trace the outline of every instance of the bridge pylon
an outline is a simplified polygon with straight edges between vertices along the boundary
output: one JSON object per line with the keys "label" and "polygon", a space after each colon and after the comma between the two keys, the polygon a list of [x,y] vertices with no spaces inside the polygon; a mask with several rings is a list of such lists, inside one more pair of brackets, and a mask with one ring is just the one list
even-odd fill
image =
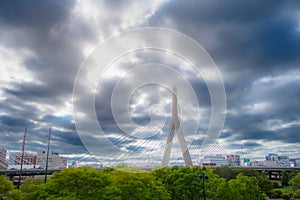
{"label": "bridge pylon", "polygon": [[186,166],[193,166],[193,165],[186,141],[184,135],[180,122],[178,115],[178,114],[177,91],[175,86],[173,89],[172,100],[172,117],[168,134],[162,162],[162,166],[167,166],[169,162],[173,140],[175,133],[175,129],[176,131],[177,137],[179,142],[183,157]]}

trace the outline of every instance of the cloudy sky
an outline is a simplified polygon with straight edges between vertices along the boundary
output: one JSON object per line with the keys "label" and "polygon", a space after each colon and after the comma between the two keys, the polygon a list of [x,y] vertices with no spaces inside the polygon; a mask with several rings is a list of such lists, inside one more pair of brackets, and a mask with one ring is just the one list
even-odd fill
{"label": "cloudy sky", "polygon": [[[270,152],[296,157],[300,157],[300,10],[300,3],[296,1],[242,1],[194,0],[112,1],[48,0],[14,1],[1,2],[0,11],[0,146],[12,150],[20,150],[25,127],[28,128],[26,151],[35,151],[46,150],[46,137],[49,128],[53,127],[51,145],[51,149],[69,157],[79,157],[88,151],[104,162],[137,162],[142,159],[145,165],[154,162],[160,162],[171,118],[171,86],[176,86],[178,91],[179,113],[188,144],[194,161],[202,153],[201,149],[211,127],[215,130],[211,122],[214,111],[218,111],[222,118],[222,110],[213,109],[213,99],[209,84],[214,82],[220,76],[226,92],[226,118],[220,134],[214,133],[220,138],[216,141],[219,147],[213,150],[220,153],[244,153],[246,157],[261,158]],[[168,50],[180,46],[187,55],[195,55],[192,47],[173,36],[170,30],[201,45],[203,49],[199,51],[199,59],[212,59],[202,66],[201,74],[178,52],[173,53]],[[126,38],[126,34],[132,30],[140,30],[146,27],[159,27],[166,31],[151,33],[142,33]],[[171,159],[173,163],[180,160],[181,151],[175,136]],[[125,53],[109,60],[111,64],[103,66],[104,59],[116,52]],[[152,45],[152,40],[165,48],[146,48]],[[145,46],[137,50],[134,44],[141,41]],[[223,100],[222,94],[217,91],[219,99]],[[109,41],[120,43],[109,46]],[[121,42],[115,38],[122,38]],[[217,71],[211,69],[217,67]]]}

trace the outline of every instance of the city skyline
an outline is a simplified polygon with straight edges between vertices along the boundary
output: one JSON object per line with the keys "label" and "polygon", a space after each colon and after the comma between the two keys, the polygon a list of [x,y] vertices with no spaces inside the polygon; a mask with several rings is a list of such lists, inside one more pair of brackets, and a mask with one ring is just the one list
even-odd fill
{"label": "city skyline", "polygon": [[[121,56],[101,77],[95,77],[97,87],[93,92],[86,81],[79,82],[82,87],[81,95],[74,97],[74,88],[80,68],[98,47],[110,38],[124,32],[151,27],[173,30],[192,39],[202,46],[217,67],[223,82],[226,94],[226,118],[217,142],[228,154],[243,152],[250,157],[258,157],[271,152],[298,158],[300,154],[300,56],[300,5],[298,1],[279,2],[275,3],[231,0],[227,2],[202,0],[202,1],[157,0],[148,2],[136,1],[46,1],[16,2],[2,2],[0,8],[0,146],[15,151],[21,149],[24,129],[28,128],[26,151],[36,152],[46,150],[48,129],[52,127],[51,149],[69,157],[78,157],[90,150],[106,162],[114,158],[118,163],[122,160],[134,161],[134,156],[127,154],[134,151],[138,160],[146,156],[142,152],[151,153],[156,149],[161,149],[151,155],[149,159],[158,159],[162,152],[168,129],[171,112],[171,94],[167,87],[155,84],[137,88],[125,104],[123,98],[113,98],[115,86],[121,82],[119,97],[125,95],[127,85],[134,87],[150,75],[156,75],[157,80],[167,79],[170,84],[174,83],[178,88],[178,95],[181,123],[186,134],[188,146],[194,147],[194,155],[201,152],[202,144],[209,128],[213,109],[211,95],[207,82],[212,77],[210,68],[204,68],[208,73],[200,76],[194,70],[193,66],[180,57],[167,51],[157,51],[146,49]],[[82,123],[89,127],[91,120],[83,118],[90,115],[84,102],[87,93],[94,95],[94,107],[97,119],[105,135],[105,143],[94,134],[78,131],[78,119],[82,118]],[[171,47],[185,45],[164,34],[162,44]],[[142,138],[132,138],[122,132],[134,133],[144,126]],[[182,153],[174,140],[173,153],[175,159]],[[126,118],[127,113],[135,124],[126,126]],[[161,71],[161,66],[167,66],[172,71]],[[78,109],[74,111],[74,101],[79,102]],[[118,151],[111,151],[109,145],[114,146]],[[185,47],[187,54],[191,54],[189,47]],[[137,65],[144,71],[134,70]],[[184,81],[188,82],[190,87],[185,87]],[[147,123],[153,119],[156,124]],[[180,81],[175,78],[179,73]],[[79,117],[75,117],[76,111]]]}
{"label": "city skyline", "polygon": [[[272,153],[268,153],[263,159],[257,159],[245,157],[241,154],[214,154],[206,155],[202,157],[195,163],[191,166],[206,166],[211,167],[218,166],[222,166],[261,167],[299,167],[300,158],[291,158],[285,155]],[[125,165],[138,167],[145,168],[161,166],[162,165],[150,163],[145,163],[145,165],[137,165],[134,163],[128,163],[124,162],[111,164],[112,163],[105,163],[94,160],[93,162],[89,156],[83,159],[72,159],[70,160],[66,157],[61,156],[58,152],[51,151],[50,154],[49,165],[51,169],[59,169],[63,168],[83,166],[104,167],[116,167],[121,165]],[[4,170],[8,170],[19,169],[20,167],[21,156],[22,152],[20,151],[16,151],[12,152],[2,148],[0,150],[0,169]],[[41,151],[39,152],[24,152],[23,163],[23,167],[27,169],[44,169],[46,164],[46,151]],[[169,166],[180,166],[185,165],[183,161],[176,163],[170,163]]]}

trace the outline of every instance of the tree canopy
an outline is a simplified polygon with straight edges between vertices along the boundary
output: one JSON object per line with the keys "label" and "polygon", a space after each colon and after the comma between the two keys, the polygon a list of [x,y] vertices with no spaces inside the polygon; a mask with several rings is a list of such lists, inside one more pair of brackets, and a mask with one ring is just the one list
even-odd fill
{"label": "tree canopy", "polygon": [[[180,167],[178,166],[157,168],[150,172],[146,172],[139,169],[129,168],[123,166],[116,169],[106,168],[102,170],[89,167],[73,168],[63,170],[51,176],[45,185],[42,179],[37,178],[33,179],[26,179],[19,190],[15,190],[11,182],[4,177],[0,178],[0,187],[1,197],[5,199],[43,200],[62,199],[84,199],[123,200],[141,200],[154,199],[167,200],[171,199],[182,200],[188,200],[201,199],[205,193],[207,199],[216,200],[220,199],[225,200],[258,200],[265,199],[266,195],[271,188],[270,182],[265,175],[257,177],[253,171],[248,171],[235,175],[236,171],[232,171],[228,168],[220,168],[214,171],[210,168],[194,167]],[[289,182],[296,187],[298,182],[297,176]],[[208,179],[202,179],[199,175],[202,174],[208,176]]]}
{"label": "tree canopy", "polygon": [[13,183],[10,181],[4,176],[0,176],[0,199],[12,200],[17,199],[21,199],[21,192],[19,190],[15,189],[14,188]]}
{"label": "tree canopy", "polygon": [[300,189],[300,173],[298,173],[289,181],[289,185],[290,185],[297,189]]}

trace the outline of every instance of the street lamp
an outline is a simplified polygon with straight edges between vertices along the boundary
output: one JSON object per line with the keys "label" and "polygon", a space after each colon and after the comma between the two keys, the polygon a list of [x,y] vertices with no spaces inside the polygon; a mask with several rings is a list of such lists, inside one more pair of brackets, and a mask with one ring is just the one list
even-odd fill
{"label": "street lamp", "polygon": [[205,191],[205,181],[204,180],[209,178],[207,174],[203,174],[203,173],[199,175],[199,178],[202,179],[203,189],[203,199],[206,200]]}

